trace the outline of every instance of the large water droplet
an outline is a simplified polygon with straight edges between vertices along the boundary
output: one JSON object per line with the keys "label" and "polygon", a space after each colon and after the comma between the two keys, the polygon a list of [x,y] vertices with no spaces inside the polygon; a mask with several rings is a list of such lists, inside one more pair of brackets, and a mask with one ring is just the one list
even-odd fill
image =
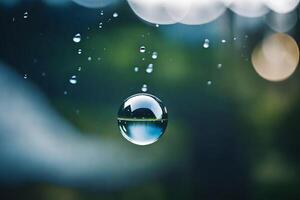
{"label": "large water droplet", "polygon": [[122,104],[119,110],[118,115],[118,124],[121,134],[129,141],[135,144],[140,145],[148,145],[153,143],[157,141],[164,133],[166,129],[168,121],[168,116],[166,108],[163,104],[161,100],[154,96],[149,94],[141,93],[140,94],[136,94],[126,99]]}
{"label": "large water droplet", "polygon": [[81,35],[82,34],[78,33],[73,37],[73,41],[76,43],[79,43],[81,40]]}

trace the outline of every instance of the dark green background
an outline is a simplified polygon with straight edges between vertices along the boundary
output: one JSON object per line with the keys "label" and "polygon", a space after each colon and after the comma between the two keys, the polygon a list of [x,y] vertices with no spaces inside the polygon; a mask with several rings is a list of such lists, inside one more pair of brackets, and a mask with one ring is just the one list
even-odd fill
{"label": "dark green background", "polygon": [[[111,138],[137,151],[164,154],[162,162],[170,163],[171,167],[159,169],[156,176],[146,178],[140,184],[130,184],[122,188],[107,189],[97,186],[90,188],[86,186],[81,187],[41,181],[33,182],[29,181],[16,185],[1,184],[0,199],[125,199],[211,199],[215,200],[230,199],[273,200],[299,199],[300,193],[299,127],[300,99],[300,75],[298,70],[287,80],[276,83],[267,81],[258,76],[251,64],[250,56],[253,49],[265,35],[272,32],[263,22],[262,18],[254,20],[262,23],[254,28],[241,30],[234,26],[235,15],[227,11],[225,29],[220,28],[218,24],[222,18],[208,25],[198,26],[171,25],[156,27],[140,20],[124,1],[117,6],[100,9],[88,9],[72,4],[65,7],[48,6],[38,1],[19,4],[14,7],[0,7],[0,59],[18,72],[21,78],[27,73],[27,81],[37,86],[47,97],[52,106],[65,118],[85,134],[97,134],[102,137]],[[156,144],[144,147],[137,147],[123,139],[116,124],[116,113],[123,100],[129,96],[139,92],[143,83],[148,84],[148,92],[162,99],[169,111],[169,123],[166,133]],[[299,25],[289,33],[297,42],[299,39]],[[154,72],[150,75],[143,72],[149,63],[154,63]],[[81,33],[83,40],[76,45],[71,38],[77,33]],[[70,85],[69,78],[75,74],[78,78],[78,84]],[[205,38],[210,38],[210,48],[204,49],[202,45]],[[151,51],[157,51],[159,56],[157,60],[151,60]],[[138,49],[141,45],[146,45],[147,53],[141,54]],[[29,11],[29,19],[23,19],[24,11]],[[118,12],[119,17],[112,19],[112,12]],[[82,48],[83,55],[77,55],[77,48]],[[134,72],[135,65],[140,67],[139,73]],[[103,22],[103,29],[98,28],[99,22]],[[81,73],[76,70],[78,66],[82,67]],[[221,70],[216,66],[222,62]],[[226,39],[226,43],[222,44],[221,39]],[[88,56],[92,56],[92,61],[88,61]],[[102,9],[105,16],[99,15]],[[206,81],[213,81],[210,86]],[[66,96],[63,91],[69,91]]]}

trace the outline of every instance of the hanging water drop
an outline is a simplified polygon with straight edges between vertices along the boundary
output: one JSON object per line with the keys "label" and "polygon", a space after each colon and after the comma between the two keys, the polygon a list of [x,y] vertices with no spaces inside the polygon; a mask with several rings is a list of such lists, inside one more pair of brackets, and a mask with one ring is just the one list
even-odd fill
{"label": "hanging water drop", "polygon": [[73,37],[73,41],[76,43],[79,43],[81,40],[81,35],[82,34],[78,33],[74,35],[76,36]]}
{"label": "hanging water drop", "polygon": [[161,100],[154,96],[149,94],[142,93],[140,94],[136,94],[128,98],[124,101],[120,107],[117,120],[120,131],[123,136],[129,141],[135,144],[140,145],[148,145],[153,143],[159,140],[164,133],[166,129],[168,121],[168,116],[166,107],[163,104]]}

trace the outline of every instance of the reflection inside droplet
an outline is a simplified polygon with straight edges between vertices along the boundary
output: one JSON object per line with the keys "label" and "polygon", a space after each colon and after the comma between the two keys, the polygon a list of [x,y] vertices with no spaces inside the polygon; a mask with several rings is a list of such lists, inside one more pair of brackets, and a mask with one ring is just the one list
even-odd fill
{"label": "reflection inside droplet", "polygon": [[129,141],[135,144],[140,145],[146,145],[151,144],[155,142],[162,136],[166,129],[168,120],[167,111],[165,107],[161,101],[156,97],[149,94],[141,93],[132,96],[125,100],[122,104],[119,110],[118,115],[118,124],[121,134]]}

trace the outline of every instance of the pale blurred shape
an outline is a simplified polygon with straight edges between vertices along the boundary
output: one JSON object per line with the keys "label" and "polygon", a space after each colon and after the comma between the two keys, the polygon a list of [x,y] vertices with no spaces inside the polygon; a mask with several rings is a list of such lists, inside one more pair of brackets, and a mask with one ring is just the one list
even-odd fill
{"label": "pale blurred shape", "polygon": [[182,21],[179,22],[190,25],[198,25],[208,23],[216,19],[220,16],[226,11],[226,7],[222,1],[218,0],[200,0],[202,1],[194,0],[190,0],[192,1],[191,6],[189,11]]}
{"label": "pale blurred shape", "polygon": [[264,15],[268,13],[269,11],[268,7],[266,7],[266,6],[262,0],[234,0],[229,4],[229,8],[235,13],[241,16],[248,17],[259,17]]}
{"label": "pale blurred shape", "polygon": [[293,38],[286,34],[281,33],[277,33],[272,35],[268,37],[263,41],[261,45],[257,46],[252,53],[252,63],[257,73],[263,78],[270,81],[282,81],[288,78],[293,74],[296,69],[299,62],[299,50],[298,46],[296,42]]}
{"label": "pale blurred shape", "polygon": [[82,6],[89,8],[99,8],[107,6],[113,3],[115,3],[118,1],[116,0],[74,0],[72,1]]}
{"label": "pale blurred shape", "polygon": [[208,23],[214,20],[220,16],[226,10],[226,6],[222,0],[204,0],[200,1],[196,0],[184,0],[186,1],[178,0],[151,0],[153,1],[145,0],[128,0],[129,5],[137,16],[148,22],[156,24],[169,24],[180,23],[192,25],[196,25]]}
{"label": "pale blurred shape", "polygon": [[[127,0],[129,4],[129,5],[136,15],[142,19],[148,22],[156,24],[172,24],[177,22],[174,18],[170,16],[168,12],[171,12],[171,10],[168,11],[166,6],[170,2],[163,0],[150,0],[152,1],[146,0]],[[174,5],[179,1],[176,0]],[[176,5],[174,9],[173,7],[172,9],[176,10]],[[180,13],[184,12],[181,9]]]}
{"label": "pale blurred shape", "polygon": [[282,13],[282,14],[290,12],[296,8],[299,3],[300,0],[264,0],[266,5],[271,9],[276,12],[278,13]]}
{"label": "pale blurred shape", "polygon": [[292,12],[284,14],[283,14],[272,12],[264,18],[268,26],[273,30],[277,32],[287,32],[294,28],[297,23],[298,19],[297,13],[296,11],[292,11]]}

